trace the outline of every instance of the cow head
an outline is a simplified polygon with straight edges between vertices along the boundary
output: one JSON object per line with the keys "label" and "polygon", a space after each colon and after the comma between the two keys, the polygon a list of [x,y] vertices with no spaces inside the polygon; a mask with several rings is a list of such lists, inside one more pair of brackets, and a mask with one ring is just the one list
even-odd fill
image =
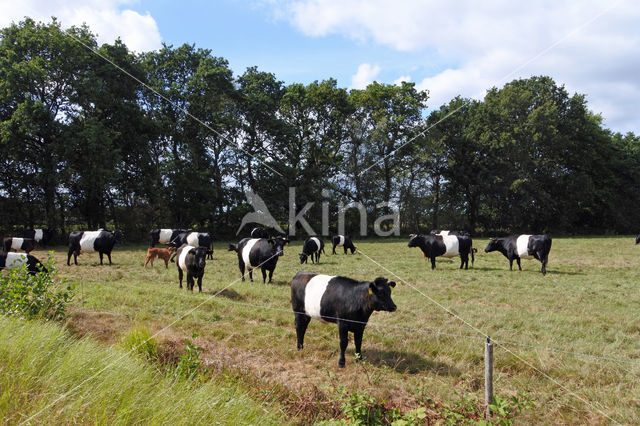
{"label": "cow head", "polygon": [[423,236],[419,234],[410,234],[410,239],[408,245],[408,247],[420,247],[421,243],[420,245]]}
{"label": "cow head", "polygon": [[302,264],[303,264],[307,262],[307,255],[303,253],[300,253],[299,256],[301,265]]}
{"label": "cow head", "polygon": [[124,243],[124,238],[123,233],[119,230],[114,230],[113,233],[115,240],[117,243],[122,244]]}
{"label": "cow head", "polygon": [[272,237],[268,239],[268,243],[272,246],[272,253],[276,254],[278,256],[283,256],[284,254],[284,250],[283,252],[284,247],[289,241],[288,239],[281,237]]}
{"label": "cow head", "polygon": [[237,252],[238,250],[238,245],[236,244],[229,244],[228,252],[229,251],[233,251]]}
{"label": "cow head", "polygon": [[206,256],[213,252],[205,247],[197,247],[199,248],[192,249],[188,255],[195,255],[195,260],[194,264],[200,270],[204,270],[206,263]]}
{"label": "cow head", "polygon": [[369,283],[369,292],[374,298],[374,310],[393,312],[397,309],[397,307],[391,298],[391,289],[395,287],[396,283],[392,281],[390,283],[386,278],[380,277]]}
{"label": "cow head", "polygon": [[498,250],[501,248],[501,244],[499,239],[497,238],[490,238],[489,242],[485,249],[485,252],[490,252]]}

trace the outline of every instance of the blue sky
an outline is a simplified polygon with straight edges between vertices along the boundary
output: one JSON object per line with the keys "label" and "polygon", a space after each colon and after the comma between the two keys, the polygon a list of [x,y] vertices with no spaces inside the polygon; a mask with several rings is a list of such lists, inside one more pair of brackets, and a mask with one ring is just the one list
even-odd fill
{"label": "blue sky", "polygon": [[516,78],[527,78],[533,75],[548,75],[572,93],[586,94],[590,110],[603,115],[605,125],[615,131],[640,133],[640,121],[637,117],[640,100],[640,7],[635,0],[601,1],[542,0],[528,3],[505,0],[464,0],[448,1],[422,0],[221,0],[212,2],[185,0],[179,2],[164,0],[0,0],[0,27],[28,16],[44,22],[56,15],[64,27],[87,23],[101,42],[111,42],[119,35],[132,50],[140,52],[159,48],[163,42],[177,46],[183,43],[192,43],[228,60],[235,74],[240,75],[249,65],[273,73],[286,84],[336,78],[341,87],[362,88],[374,80],[391,84],[403,80],[415,82],[418,89],[429,91],[429,106],[436,108],[458,95],[481,100],[488,88],[499,87]]}

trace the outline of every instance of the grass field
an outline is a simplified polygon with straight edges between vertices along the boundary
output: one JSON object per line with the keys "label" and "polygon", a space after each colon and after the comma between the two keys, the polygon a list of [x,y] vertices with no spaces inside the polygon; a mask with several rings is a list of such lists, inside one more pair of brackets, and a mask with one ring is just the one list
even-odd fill
{"label": "grass field", "polygon": [[[117,343],[132,327],[143,326],[154,332],[166,348],[179,348],[195,331],[198,344],[204,348],[203,360],[213,371],[234,371],[254,394],[274,392],[292,422],[304,423],[340,415],[335,401],[344,389],[373,397],[403,411],[426,405],[430,419],[447,419],[448,411],[462,412],[467,418],[477,418],[482,406],[484,379],[484,338],[475,328],[504,344],[495,346],[494,393],[509,398],[525,391],[535,407],[516,414],[516,423],[554,423],[575,424],[640,423],[640,249],[631,236],[610,238],[554,238],[546,277],[540,274],[540,262],[523,259],[523,272],[508,270],[508,260],[498,253],[484,254],[485,239],[477,239],[474,245],[480,250],[471,269],[458,270],[459,260],[438,259],[436,271],[431,271],[418,249],[408,249],[406,239],[356,241],[360,254],[323,256],[319,265],[299,265],[300,241],[287,246],[276,270],[273,284],[263,284],[259,270],[255,282],[240,282],[236,253],[226,251],[229,242],[215,244],[214,260],[207,263],[202,295],[178,289],[175,263],[165,269],[162,261],[144,269],[145,245],[115,247],[112,266],[100,266],[97,254],[80,255],[79,266],[66,266],[66,248],[54,248],[60,275],[75,287],[76,295],[66,324],[74,334],[92,336],[109,346]],[[364,363],[355,363],[350,342],[346,368],[339,371],[337,326],[311,321],[302,351],[297,351],[288,283],[297,270],[343,275],[363,280],[383,276],[399,282],[392,296],[399,309],[393,313],[373,313],[363,339]],[[571,354],[565,352],[589,354],[594,357]],[[43,250],[32,254],[43,258]],[[623,362],[597,358],[614,358]]]}

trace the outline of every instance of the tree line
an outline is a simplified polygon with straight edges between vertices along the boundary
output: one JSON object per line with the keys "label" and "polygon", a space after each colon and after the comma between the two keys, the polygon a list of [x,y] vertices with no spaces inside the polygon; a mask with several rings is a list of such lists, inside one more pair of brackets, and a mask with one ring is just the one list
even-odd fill
{"label": "tree line", "polygon": [[[273,74],[251,67],[235,76],[226,60],[194,45],[166,46],[154,52],[132,53],[122,41],[99,45],[87,26],[62,29],[59,22],[39,23],[28,19],[0,30],[0,230],[6,235],[21,228],[43,227],[58,230],[61,236],[73,229],[120,228],[130,240],[142,239],[152,227],[184,227],[211,231],[215,237],[231,237],[249,207],[244,193],[249,189],[260,196],[284,229],[289,216],[289,188],[295,188],[296,212],[309,202],[315,202],[304,217],[319,233],[323,204],[328,205],[332,232],[340,205],[361,204],[372,219],[399,209],[401,232],[427,231],[432,228],[466,229],[474,233],[528,232],[575,233],[633,233],[640,227],[640,138],[632,133],[622,134],[605,129],[600,116],[590,111],[584,94],[572,94],[545,75],[516,80],[489,90],[482,101],[457,97],[444,106],[428,109],[428,91],[419,91],[412,82],[393,85],[373,83],[363,90],[340,88],[334,78],[306,84],[285,84]],[[356,208],[346,211],[346,233],[358,233],[360,217]]]}

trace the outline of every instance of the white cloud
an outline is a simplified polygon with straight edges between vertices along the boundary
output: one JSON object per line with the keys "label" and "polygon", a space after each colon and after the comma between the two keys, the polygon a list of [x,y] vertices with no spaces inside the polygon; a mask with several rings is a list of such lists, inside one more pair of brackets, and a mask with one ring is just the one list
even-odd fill
{"label": "white cloud", "polygon": [[351,85],[351,89],[364,89],[371,83],[372,83],[381,70],[378,65],[373,66],[367,63],[362,63],[364,64],[359,65],[357,72],[352,76]]}
{"label": "white cloud", "polygon": [[78,26],[86,23],[92,32],[97,35],[98,43],[112,43],[118,36],[132,50],[139,52],[152,50],[160,48],[162,39],[154,18],[148,13],[143,15],[133,10],[125,8],[128,2],[123,0],[48,0],[0,0],[0,8],[3,12],[0,16],[0,26],[5,27],[12,23],[21,21],[27,16],[37,21],[50,22],[52,16],[56,16],[64,28],[74,25]]}
{"label": "white cloud", "polygon": [[409,82],[411,81],[411,77],[409,76],[404,76],[404,75],[394,80],[393,83],[395,85],[399,85],[403,82]]}
{"label": "white cloud", "polygon": [[336,34],[364,43],[382,45],[412,56],[423,70],[433,70],[433,63],[449,65],[419,77],[412,71],[418,87],[430,90],[430,106],[437,107],[457,95],[481,98],[489,87],[499,86],[516,78],[526,78],[532,75],[549,75],[559,84],[565,84],[569,91],[587,94],[590,108],[603,114],[609,127],[621,131],[631,130],[640,133],[638,122],[632,113],[640,109],[640,79],[638,72],[640,64],[640,8],[634,0],[622,0],[614,4],[591,0],[576,3],[570,0],[546,0],[528,3],[499,0],[480,2],[469,0],[450,2],[431,0],[297,0],[278,3],[280,14],[304,35],[319,37]]}

